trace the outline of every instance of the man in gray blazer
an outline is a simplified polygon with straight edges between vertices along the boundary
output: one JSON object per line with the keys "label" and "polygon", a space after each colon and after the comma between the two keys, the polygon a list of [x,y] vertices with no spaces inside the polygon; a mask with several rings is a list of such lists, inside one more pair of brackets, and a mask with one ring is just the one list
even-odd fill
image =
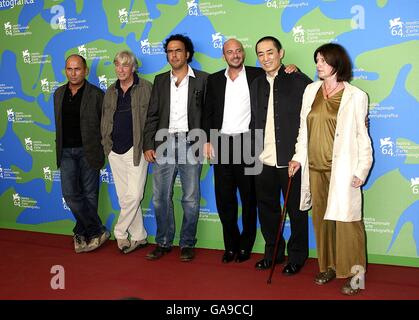
{"label": "man in gray blazer", "polygon": [[76,219],[76,224],[73,230],[74,234],[74,247],[76,253],[86,252],[94,250],[101,246],[111,236],[103,225],[97,211],[98,206],[99,172],[104,163],[104,153],[100,142],[101,138],[100,129],[101,111],[104,92],[84,79],[88,73],[86,61],[82,56],[73,54],[66,59],[66,74],[68,83],[58,88],[54,94],[54,105],[56,132],[56,153],[57,165],[61,173],[61,182],[63,197]]}
{"label": "man in gray blazer", "polygon": [[179,244],[181,251],[180,261],[190,261],[195,257],[194,248],[196,241],[196,234],[200,204],[200,176],[202,165],[193,151],[200,141],[195,134],[201,127],[201,117],[205,94],[206,81],[208,74],[191,68],[188,64],[192,61],[194,50],[191,40],[185,36],[178,34],[169,37],[165,42],[164,47],[171,70],[156,76],[154,82],[145,126],[143,150],[145,159],[153,164],[153,203],[155,211],[157,230],[155,239],[157,244],[154,250],[147,255],[148,260],[157,260],[172,249],[175,232],[174,214],[172,197],[175,178],[179,172],[183,194],[182,198],[183,218]]}

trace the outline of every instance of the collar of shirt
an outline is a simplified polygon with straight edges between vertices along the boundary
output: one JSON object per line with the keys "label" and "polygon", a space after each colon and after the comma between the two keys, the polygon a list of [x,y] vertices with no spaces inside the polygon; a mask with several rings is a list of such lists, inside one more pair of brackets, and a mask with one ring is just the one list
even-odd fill
{"label": "collar of shirt", "polygon": [[66,86],[66,91],[71,95],[69,96],[73,97],[79,94],[82,94],[86,85],[86,81],[87,83],[86,79],[83,84],[77,91],[75,95],[72,95],[72,92],[70,88],[70,83],[68,82]]}
{"label": "collar of shirt", "polygon": [[[188,64],[188,72],[184,79],[183,79],[181,83],[183,83],[184,82],[186,78],[192,77],[195,78],[195,75],[193,70]],[[175,82],[177,81],[177,77],[174,75],[173,74],[173,70],[170,71],[170,76],[171,82]]]}
{"label": "collar of shirt", "polygon": [[[230,68],[231,67],[227,67],[224,74],[226,78],[231,80],[231,79],[228,72],[229,72]],[[245,66],[243,65],[238,77],[242,76],[244,74],[245,76]]]}
{"label": "collar of shirt", "polygon": [[280,69],[280,68],[275,72],[274,76],[270,76],[267,72],[266,74],[266,78],[269,83],[273,82],[276,77],[277,76]]}

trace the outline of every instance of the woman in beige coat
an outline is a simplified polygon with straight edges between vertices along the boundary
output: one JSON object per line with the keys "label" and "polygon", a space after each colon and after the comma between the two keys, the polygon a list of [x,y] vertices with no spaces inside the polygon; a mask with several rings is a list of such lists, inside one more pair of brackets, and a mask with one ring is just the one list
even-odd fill
{"label": "woman in beige coat", "polygon": [[372,153],[371,142],[365,122],[368,110],[368,98],[366,93],[348,83],[352,76],[352,66],[348,55],[342,46],[333,43],[323,45],[316,50],[314,54],[318,75],[321,80],[308,85],[304,93],[299,134],[295,148],[296,152],[289,164],[289,176],[294,175],[301,167],[301,195],[300,210],[307,210],[312,206],[313,223],[316,238],[318,261],[320,272],[315,278],[316,284],[324,284],[336,278],[348,278],[342,289],[342,293],[350,295],[358,293],[360,288],[364,288],[364,275],[366,268],[365,232],[362,217],[362,197],[360,187],[364,184],[372,164]]}

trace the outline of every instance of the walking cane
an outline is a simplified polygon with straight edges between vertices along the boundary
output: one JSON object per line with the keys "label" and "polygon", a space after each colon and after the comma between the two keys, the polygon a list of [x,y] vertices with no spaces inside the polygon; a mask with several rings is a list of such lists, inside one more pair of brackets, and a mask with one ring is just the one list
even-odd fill
{"label": "walking cane", "polygon": [[288,183],[283,206],[280,218],[280,221],[277,233],[273,256],[272,261],[269,277],[267,281],[268,284],[272,284],[271,283],[272,276],[275,268],[276,263],[276,259],[278,251],[279,243],[281,236],[283,233],[286,217],[286,209],[289,193],[292,180],[292,176],[290,176],[288,180]]}

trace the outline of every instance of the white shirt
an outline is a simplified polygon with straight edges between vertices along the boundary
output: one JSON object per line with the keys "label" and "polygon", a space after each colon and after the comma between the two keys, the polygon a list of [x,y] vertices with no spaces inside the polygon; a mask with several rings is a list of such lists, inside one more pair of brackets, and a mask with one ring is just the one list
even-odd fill
{"label": "white shirt", "polygon": [[187,74],[178,86],[176,86],[177,77],[173,75],[171,70],[170,77],[171,82],[170,89],[170,106],[169,129],[169,133],[184,132],[189,132],[188,121],[188,91],[189,77],[196,77],[191,67],[188,64],[188,72]]}
{"label": "white shirt", "polygon": [[228,67],[225,72],[226,82],[224,106],[223,121],[220,132],[223,134],[228,134],[230,135],[243,133],[249,131],[249,126],[251,117],[250,96],[245,69],[244,65],[238,76],[233,82],[229,76],[228,71]]}

